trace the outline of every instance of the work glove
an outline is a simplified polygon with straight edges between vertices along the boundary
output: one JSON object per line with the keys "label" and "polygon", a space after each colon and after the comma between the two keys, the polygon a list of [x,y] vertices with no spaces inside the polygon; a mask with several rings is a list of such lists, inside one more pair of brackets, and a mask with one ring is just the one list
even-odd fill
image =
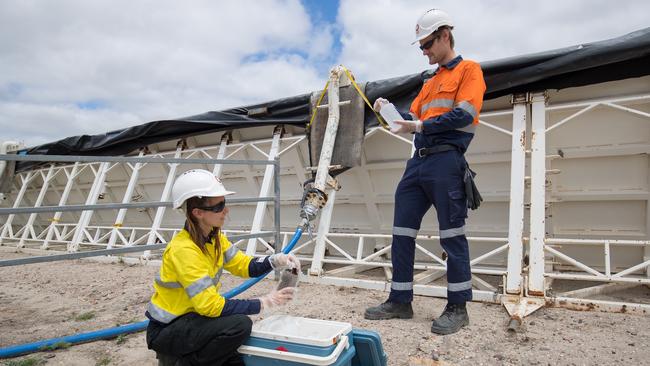
{"label": "work glove", "polygon": [[373,105],[373,109],[377,112],[380,112],[382,105],[390,102],[386,99],[381,97],[376,99]]}
{"label": "work glove", "polygon": [[288,268],[296,268],[300,271],[300,263],[297,257],[292,254],[277,253],[270,256],[269,255],[269,259],[271,266],[274,270],[282,270]]}
{"label": "work glove", "polygon": [[293,299],[295,288],[293,287],[286,287],[279,290],[273,290],[268,294],[259,298],[261,305],[261,311],[269,310],[274,307],[282,306]]}
{"label": "work glove", "polygon": [[399,133],[412,133],[416,132],[421,133],[423,125],[421,121],[419,120],[410,121],[406,120],[395,120],[393,123],[399,126],[399,127],[391,129],[391,132],[396,134]]}

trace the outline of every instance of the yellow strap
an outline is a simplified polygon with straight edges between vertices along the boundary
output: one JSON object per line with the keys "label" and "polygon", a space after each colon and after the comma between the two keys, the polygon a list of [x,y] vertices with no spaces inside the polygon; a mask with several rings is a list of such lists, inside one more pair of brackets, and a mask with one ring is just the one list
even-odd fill
{"label": "yellow strap", "polygon": [[[340,65],[345,72],[348,78],[359,94],[365,102],[370,108],[376,116],[381,125],[386,129],[390,129],[386,122],[374,109],[363,92],[361,90],[351,73],[347,68],[342,65]],[[312,123],[315,118],[318,108],[317,108],[320,103],[324,97],[329,85],[329,80],[328,80],[317,102],[309,122],[306,128],[309,129]]]}
{"label": "yellow strap", "polygon": [[309,129],[312,123],[315,118],[318,108],[317,108],[322,100],[328,88],[329,84],[329,80],[328,80],[314,108],[314,110],[311,117],[309,122],[306,128]]}
{"label": "yellow strap", "polygon": [[123,224],[121,223],[116,223],[112,226],[118,228],[119,228],[123,226]]}
{"label": "yellow strap", "polygon": [[54,222],[58,222],[61,220],[54,218],[50,219],[49,220],[49,221]]}
{"label": "yellow strap", "polygon": [[376,112],[365,95],[361,90],[351,73],[345,66],[341,65],[341,67],[345,72],[348,78],[359,94],[376,116],[381,125],[386,129],[390,129],[388,125],[384,119]]}

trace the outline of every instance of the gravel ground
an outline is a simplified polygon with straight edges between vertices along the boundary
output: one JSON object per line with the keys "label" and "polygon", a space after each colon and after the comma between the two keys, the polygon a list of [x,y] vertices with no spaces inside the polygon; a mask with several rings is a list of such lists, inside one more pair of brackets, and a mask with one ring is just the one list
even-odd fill
{"label": "gravel ground", "polygon": [[[307,317],[348,322],[357,327],[378,331],[391,365],[650,365],[650,316],[613,313],[581,312],[555,308],[539,310],[525,319],[523,327],[518,333],[506,332],[508,317],[504,307],[495,304],[472,303],[468,305],[471,324],[452,336],[438,336],[430,333],[431,320],[440,313],[445,303],[444,299],[416,296],[414,302],[415,318],[408,320],[370,321],[363,319],[364,308],[383,302],[388,294],[375,291],[300,283],[298,296],[293,303],[281,309],[281,313]],[[152,291],[151,283],[158,267],[152,266],[101,263],[83,260],[0,268],[0,347],[101,329],[144,320],[144,310]],[[157,365],[155,354],[145,346],[144,332],[111,339],[0,361],[4,365],[36,364],[59,365]],[[245,298],[263,295],[276,284],[266,279],[239,297]],[[232,288],[242,281],[238,278],[224,276],[224,289]],[[26,256],[5,251],[0,251],[0,260]],[[643,296],[650,295],[648,287],[640,287]]]}

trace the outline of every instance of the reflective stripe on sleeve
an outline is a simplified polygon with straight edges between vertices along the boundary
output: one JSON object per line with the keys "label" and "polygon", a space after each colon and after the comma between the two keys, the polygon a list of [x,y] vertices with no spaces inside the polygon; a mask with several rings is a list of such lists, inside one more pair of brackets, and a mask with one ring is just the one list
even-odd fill
{"label": "reflective stripe on sleeve", "polygon": [[204,290],[212,286],[213,286],[212,278],[208,276],[204,276],[188,286],[185,290],[190,299],[191,298],[195,296]]}
{"label": "reflective stripe on sleeve", "polygon": [[455,106],[469,113],[474,119],[476,118],[478,114],[474,106],[470,103],[466,101],[461,101]]}
{"label": "reflective stripe on sleeve", "polygon": [[161,280],[159,273],[157,276],[156,274],[155,282],[160,286],[166,288],[181,288],[182,286],[180,283],[176,282],[166,282]]}
{"label": "reflective stripe on sleeve", "polygon": [[229,262],[231,259],[235,257],[235,256],[239,250],[235,245],[233,245],[229,247],[224,254],[224,264]]}
{"label": "reflective stripe on sleeve", "polygon": [[152,317],[156,320],[160,322],[165,324],[169,323],[177,317],[177,316],[171,313],[170,313],[163,309],[150,302],[148,306],[147,310]]}
{"label": "reflective stripe on sleeve", "polygon": [[213,285],[217,286],[216,285],[218,284],[223,271],[223,267],[220,267],[216,275],[212,280]]}
{"label": "reflective stripe on sleeve", "polygon": [[469,133],[475,134],[476,129],[476,125],[475,124],[471,124],[467,126],[462,128],[459,128],[456,130],[464,132]]}

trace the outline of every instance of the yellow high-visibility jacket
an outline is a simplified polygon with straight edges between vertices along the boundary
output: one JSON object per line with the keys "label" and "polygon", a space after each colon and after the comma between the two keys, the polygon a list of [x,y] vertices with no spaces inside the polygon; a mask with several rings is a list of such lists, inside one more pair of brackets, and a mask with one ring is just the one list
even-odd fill
{"label": "yellow high-visibility jacket", "polygon": [[[232,245],[225,235],[219,232],[219,243],[222,249],[220,258],[216,259],[216,238],[212,237],[211,241],[205,244],[206,254],[192,241],[189,232],[183,229],[169,242],[164,252],[160,271],[154,282],[154,292],[147,310],[149,318],[162,323],[168,323],[180,316],[191,312],[210,317],[217,317],[221,315],[227,300],[218,293],[221,286],[220,279],[224,268],[238,277],[249,277],[249,264],[253,258],[242,253],[236,246]],[[257,313],[260,305],[256,305]]]}

